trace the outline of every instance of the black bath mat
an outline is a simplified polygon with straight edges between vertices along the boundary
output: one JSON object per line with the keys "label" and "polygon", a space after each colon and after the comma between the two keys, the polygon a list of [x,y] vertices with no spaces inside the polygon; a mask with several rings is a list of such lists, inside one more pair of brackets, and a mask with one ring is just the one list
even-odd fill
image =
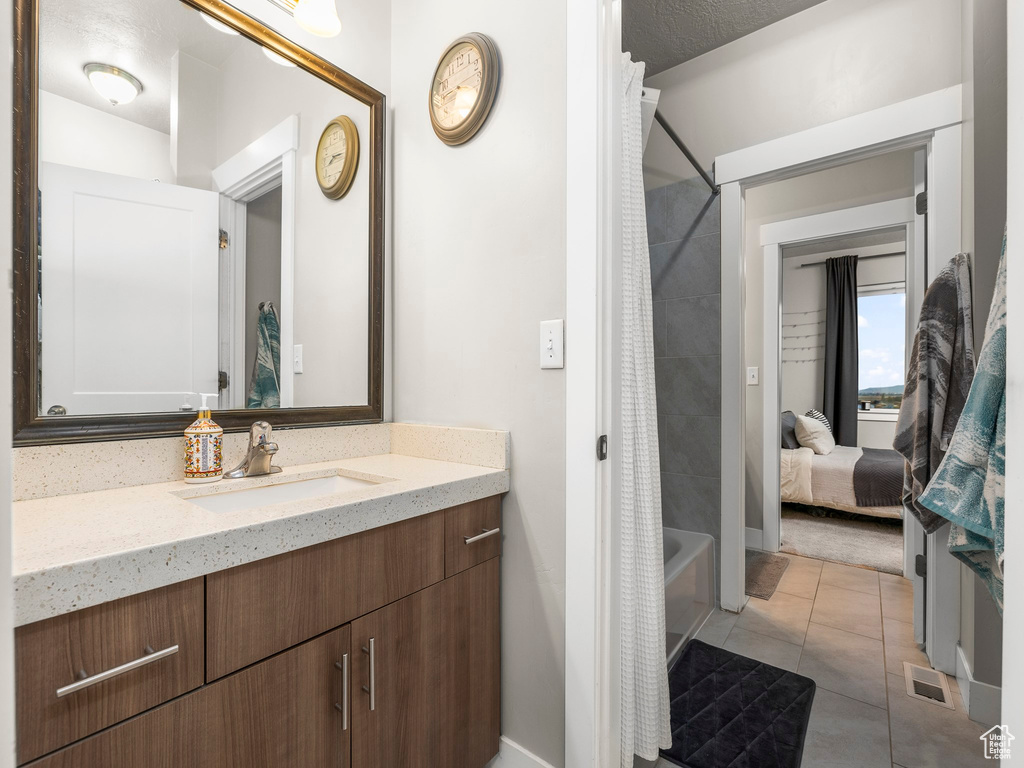
{"label": "black bath mat", "polygon": [[669,673],[671,708],[672,748],[661,752],[662,757],[673,764],[688,768],[796,768],[800,765],[816,684],[810,679],[692,639]]}

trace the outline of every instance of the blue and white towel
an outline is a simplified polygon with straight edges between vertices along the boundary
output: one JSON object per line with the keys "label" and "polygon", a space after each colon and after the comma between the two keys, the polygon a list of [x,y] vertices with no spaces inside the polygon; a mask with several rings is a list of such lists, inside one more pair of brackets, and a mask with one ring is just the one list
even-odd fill
{"label": "blue and white towel", "polygon": [[949,548],[951,553],[975,571],[987,585],[1001,614],[1003,602],[1006,389],[1006,236],[1004,231],[1002,254],[984,340],[971,390],[946,454],[935,475],[918,502],[951,522]]}
{"label": "blue and white towel", "polygon": [[258,308],[259,312],[256,331],[256,352],[253,369],[250,380],[246,407],[251,409],[280,407],[280,323],[276,309],[270,301],[260,303]]}

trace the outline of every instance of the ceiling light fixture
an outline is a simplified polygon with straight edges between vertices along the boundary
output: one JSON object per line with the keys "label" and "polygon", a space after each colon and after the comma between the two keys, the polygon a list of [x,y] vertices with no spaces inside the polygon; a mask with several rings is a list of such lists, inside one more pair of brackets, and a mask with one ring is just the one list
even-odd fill
{"label": "ceiling light fixture", "polygon": [[266,47],[262,47],[263,53],[268,59],[276,64],[286,67],[295,67],[296,65],[291,61],[272,50]]}
{"label": "ceiling light fixture", "polygon": [[94,89],[114,106],[125,105],[134,100],[143,89],[142,82],[126,71],[110,65],[99,63],[90,63],[84,66],[84,71]]}
{"label": "ceiling light fixture", "polygon": [[337,36],[341,30],[341,23],[336,10],[335,0],[298,0],[295,7],[294,16],[296,23],[303,29],[315,35],[328,38]]}
{"label": "ceiling light fixture", "polygon": [[335,37],[340,33],[341,23],[336,10],[335,0],[269,0],[269,2],[292,16],[295,20],[299,27],[315,35],[323,37]]}
{"label": "ceiling light fixture", "polygon": [[203,12],[199,10],[199,14],[208,25],[214,29],[222,33],[234,36],[238,36],[240,33],[236,30]]}

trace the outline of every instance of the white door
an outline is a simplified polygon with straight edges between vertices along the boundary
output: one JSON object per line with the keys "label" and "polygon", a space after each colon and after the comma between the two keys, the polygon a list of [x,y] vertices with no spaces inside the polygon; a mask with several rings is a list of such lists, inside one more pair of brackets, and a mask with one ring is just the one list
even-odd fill
{"label": "white door", "polygon": [[174,411],[187,404],[198,405],[194,392],[218,392],[218,196],[212,192],[43,162],[41,178],[41,306],[40,310],[42,411],[63,405],[68,415]]}

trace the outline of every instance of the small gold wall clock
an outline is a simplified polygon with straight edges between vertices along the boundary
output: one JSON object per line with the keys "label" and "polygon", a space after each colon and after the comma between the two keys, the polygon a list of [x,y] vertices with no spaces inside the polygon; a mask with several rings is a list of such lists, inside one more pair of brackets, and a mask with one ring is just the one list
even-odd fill
{"label": "small gold wall clock", "polygon": [[339,199],[345,195],[351,186],[358,165],[359,149],[358,131],[352,120],[346,116],[338,116],[330,121],[322,132],[315,155],[315,171],[317,181],[323,194],[330,199]]}
{"label": "small gold wall clock", "polygon": [[443,143],[457,145],[467,142],[478,132],[485,122],[493,105],[499,86],[501,64],[498,49],[490,38],[483,34],[473,33],[455,40],[443,53],[434,72],[429,95],[429,113],[434,132]]}

